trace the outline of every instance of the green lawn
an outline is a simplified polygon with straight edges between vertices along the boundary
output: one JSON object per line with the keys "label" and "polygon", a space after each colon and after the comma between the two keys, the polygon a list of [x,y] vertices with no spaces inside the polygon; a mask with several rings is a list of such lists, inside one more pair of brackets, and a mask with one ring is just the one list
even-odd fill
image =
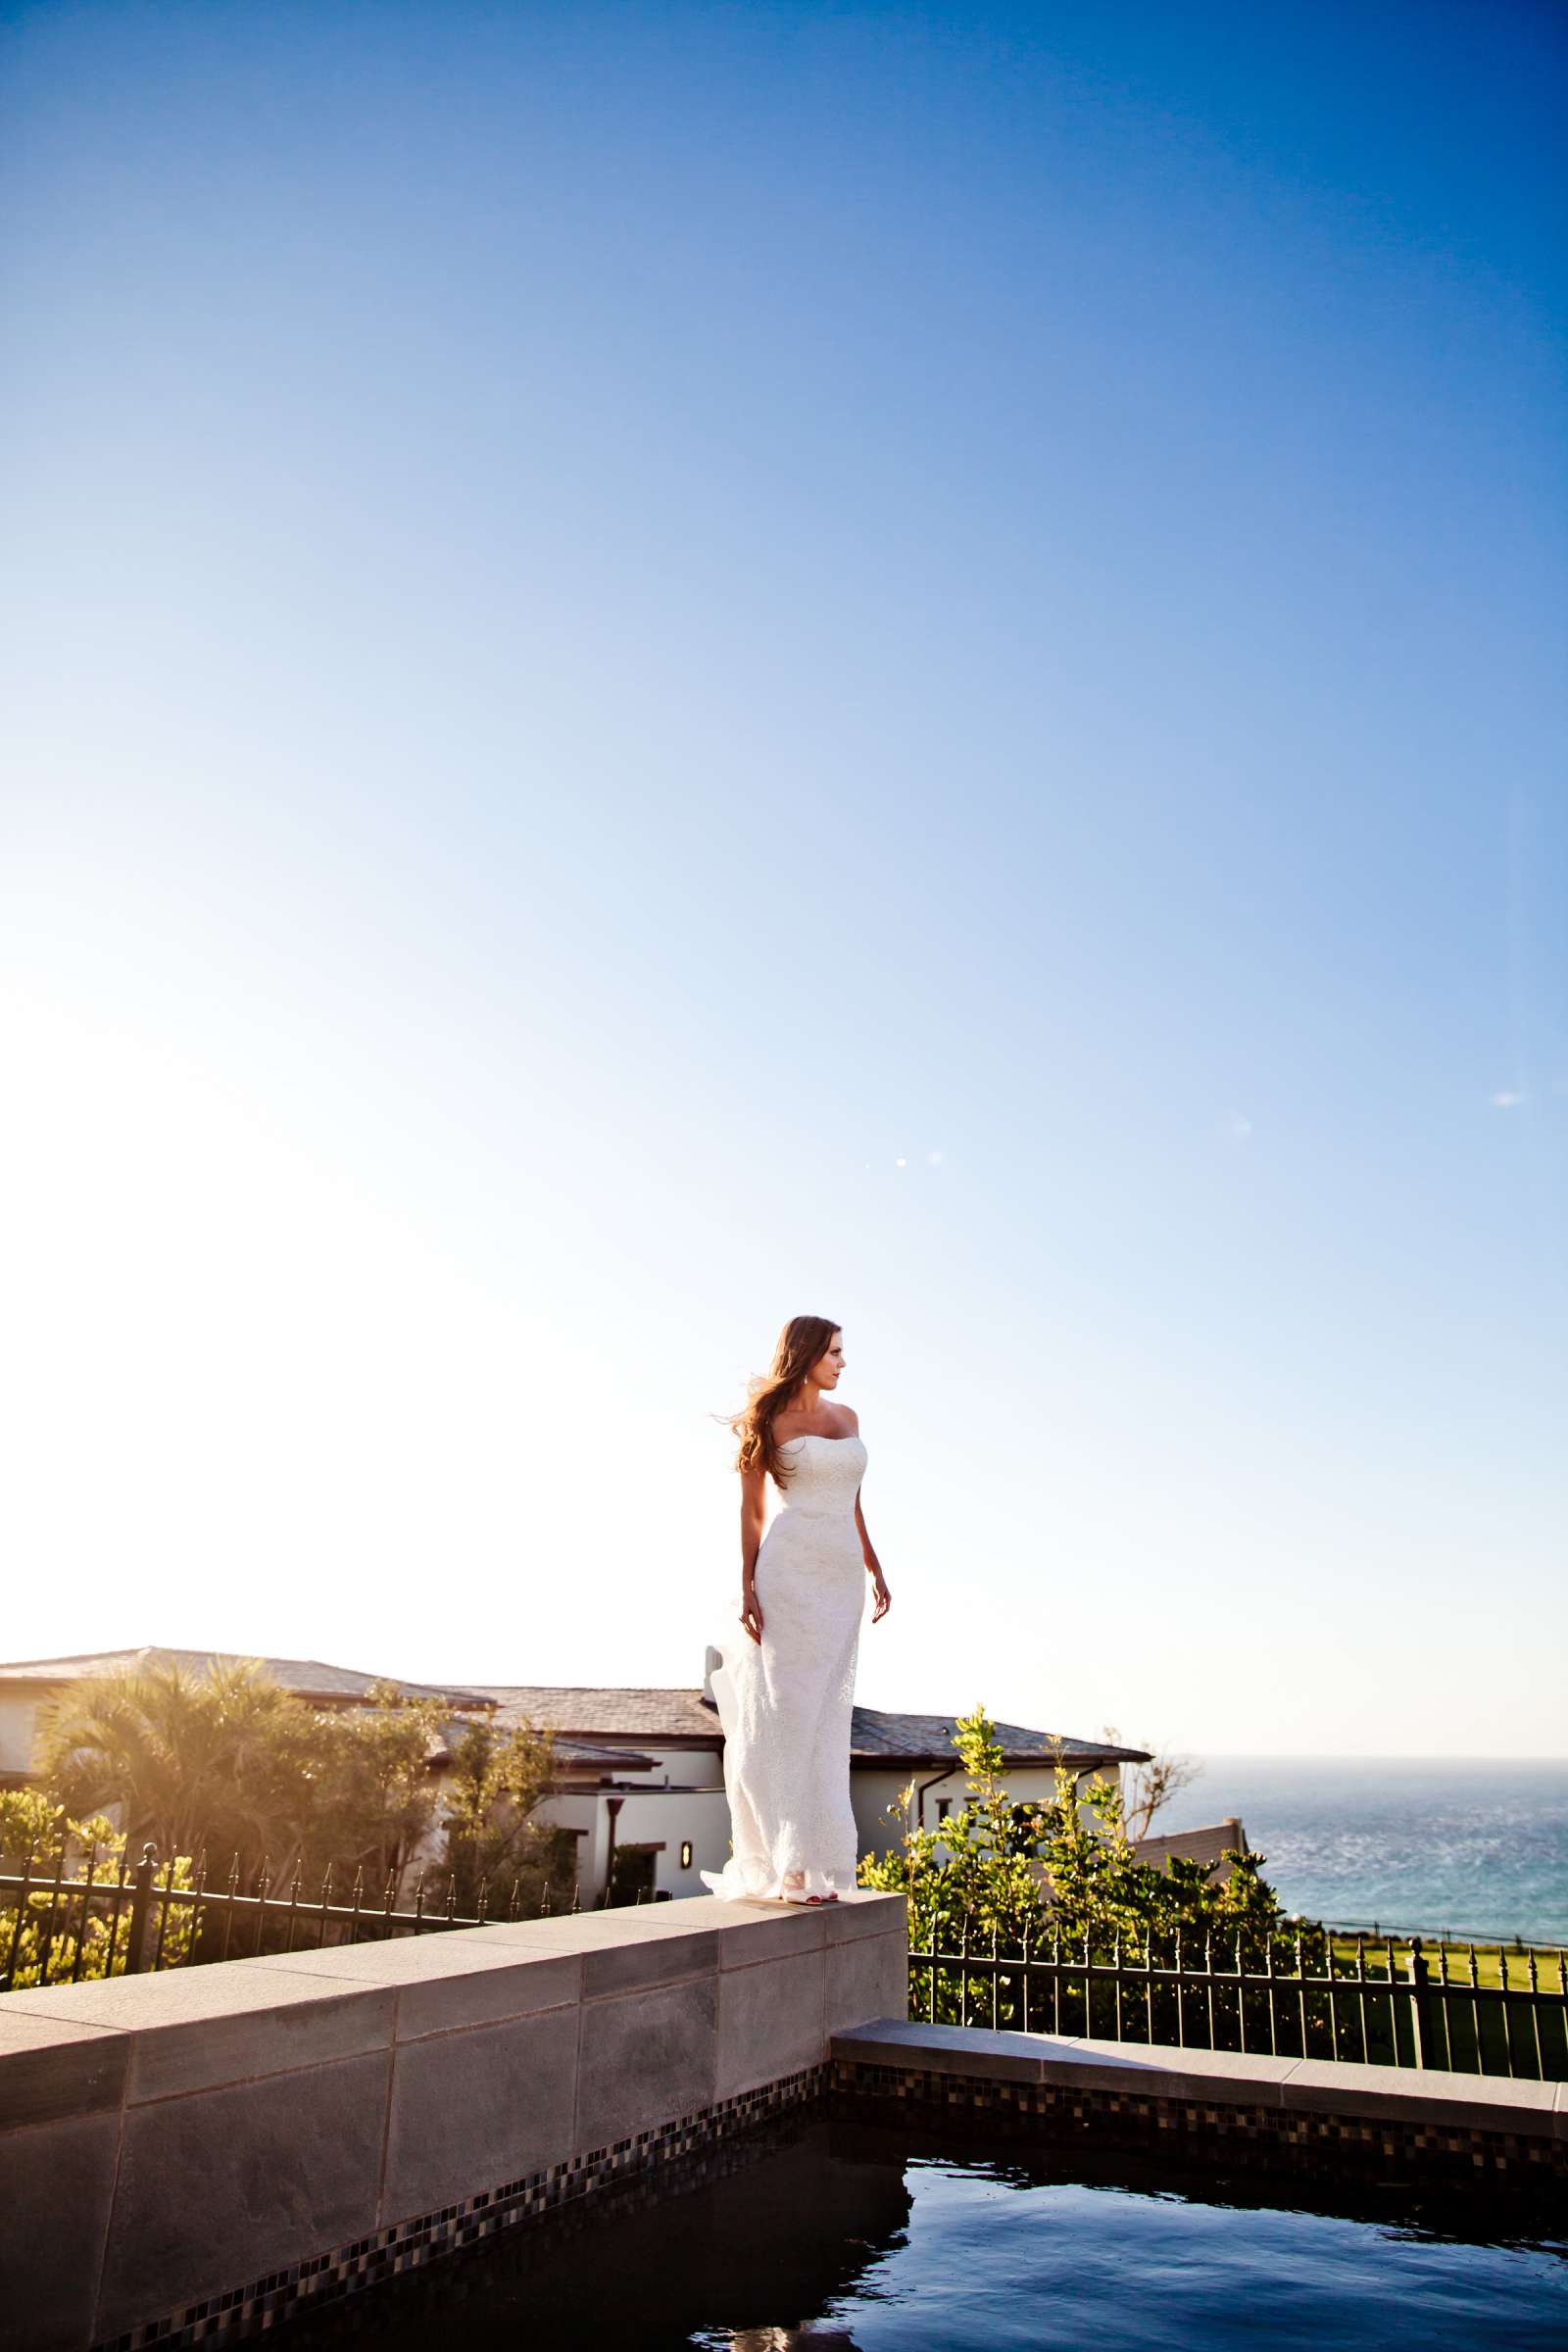
{"label": "green lawn", "polygon": [[[1529,1954],[1513,1947],[1476,1944],[1477,1982],[1482,1988],[1500,1989],[1504,1982],[1503,1969],[1506,1964],[1506,1984],[1511,1989],[1529,1989]],[[1461,1941],[1439,1942],[1421,1938],[1431,1983],[1439,1983],[1440,1951],[1445,1955],[1449,1982],[1469,1984],[1469,1943]],[[1386,1978],[1388,1943],[1392,1939],[1396,1976],[1404,1978],[1411,1955],[1411,1938],[1396,1936],[1391,1939],[1365,1940],[1368,1977]],[[1561,1947],[1534,1946],[1537,1987],[1544,1992],[1564,1990],[1558,1967],[1568,1965],[1568,1952]],[[1332,1936],[1336,1974],[1355,1974],[1357,1939],[1353,1936]]]}

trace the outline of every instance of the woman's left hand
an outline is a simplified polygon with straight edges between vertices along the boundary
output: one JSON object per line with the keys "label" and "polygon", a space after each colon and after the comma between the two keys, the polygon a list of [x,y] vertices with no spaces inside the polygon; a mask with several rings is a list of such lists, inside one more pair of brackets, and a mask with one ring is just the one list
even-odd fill
{"label": "woman's left hand", "polygon": [[879,1621],[886,1613],[891,1604],[891,1595],[888,1586],[879,1571],[873,1581],[874,1602],[872,1614],[872,1623]]}

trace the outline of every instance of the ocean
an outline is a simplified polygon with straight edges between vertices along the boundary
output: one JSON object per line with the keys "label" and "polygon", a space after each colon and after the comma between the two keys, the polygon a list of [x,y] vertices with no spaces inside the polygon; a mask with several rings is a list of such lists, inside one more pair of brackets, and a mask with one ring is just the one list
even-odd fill
{"label": "ocean", "polygon": [[1198,1779],[1155,1818],[1154,1832],[1175,1831],[1241,1816],[1250,1845],[1268,1856],[1264,1874],[1289,1911],[1331,1923],[1543,1942],[1568,1942],[1568,1761],[1211,1756]]}

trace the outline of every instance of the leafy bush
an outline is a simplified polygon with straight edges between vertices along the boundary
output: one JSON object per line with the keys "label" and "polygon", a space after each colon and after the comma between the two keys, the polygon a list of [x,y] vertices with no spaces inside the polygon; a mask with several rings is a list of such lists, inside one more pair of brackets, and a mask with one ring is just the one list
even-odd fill
{"label": "leafy bush", "polygon": [[[122,1966],[130,1930],[130,1883],[135,1861],[127,1862],[125,1838],[102,1815],[78,1821],[38,1791],[0,1789],[0,1853],[14,1863],[18,1876],[27,1856],[35,1888],[17,1904],[0,1910],[0,1969],[9,1970],[12,1990],[110,1975],[112,1960]],[[170,1905],[165,1923],[160,1966],[176,1966],[190,1954],[195,1926],[192,1906]],[[94,1885],[121,1889],[119,1905],[85,1903],[68,1889],[90,1871]],[[187,1889],[194,1884],[190,1857],[175,1857],[172,1886]],[[53,1883],[63,1859],[66,1866],[58,1897]]]}
{"label": "leafy bush", "polygon": [[[412,1901],[410,1868],[439,1828],[430,1907],[474,1916],[485,1880],[494,1904],[511,1902],[514,1881],[521,1910],[570,1904],[576,1850],[565,1832],[534,1826],[529,1816],[552,1777],[552,1740],[524,1726],[500,1731],[488,1718],[453,1729],[446,1701],[409,1698],[391,1682],[373,1686],[367,1706],[318,1707],[275,1685],[260,1662],[219,1660],[206,1672],[165,1663],[81,1679],[60,1697],[44,1726],[38,1752],[47,1798],[16,1798],[9,1824],[0,1820],[0,1847],[18,1852],[50,1834],[48,1871],[54,1871],[62,1833],[120,1861],[149,1841],[157,1848],[159,1887],[173,1855],[177,1887],[204,1883],[216,1893],[298,1897],[303,1918],[319,1904],[327,1937],[346,1932],[342,1922],[324,1923],[325,1905]],[[285,1909],[233,1911],[215,1903],[193,1928],[190,1906],[169,1907],[165,1954],[209,1959],[291,1948],[300,1931]],[[431,1766],[450,1740],[453,1769],[443,1784]],[[122,1835],[101,1814],[110,1806],[125,1826]],[[62,1965],[44,1952],[39,1966]]]}
{"label": "leafy bush", "polygon": [[[900,1848],[859,1862],[859,1885],[906,1895],[911,1952],[1022,1957],[1066,1963],[1118,1963],[1129,1968],[1202,1968],[1207,1953],[1216,1969],[1295,1968],[1298,1949],[1307,1966],[1323,1966],[1328,1946],[1321,1931],[1287,1923],[1275,1892],[1262,1878],[1263,1854],[1228,1849],[1229,1878],[1216,1885],[1205,1865],[1174,1857],[1165,1871],[1141,1861],[1126,1830],[1119,1785],[1096,1780],[1082,1792],[1057,1741],[1053,1800],[1015,1803],[1007,1791],[994,1721],[979,1707],[957,1721],[955,1739],[965,1772],[967,1800],[935,1828],[906,1825]],[[1019,1979],[958,1968],[915,1971],[915,1995],[923,2012],[945,2022],[993,2016],[1004,2024],[1021,2022]],[[1068,2033],[1092,2032],[1108,1983],[1087,1989],[1083,1977],[1054,1981],[1050,2022]],[[1152,1985],[1144,2023],[1157,2026],[1170,1988]],[[906,1823],[913,1783],[901,1799]],[[1043,2022],[1031,2005],[1029,2023]]]}
{"label": "leafy bush", "polygon": [[553,1760],[552,1737],[525,1725],[503,1729],[487,1718],[467,1724],[453,1745],[451,1778],[443,1824],[447,1864],[459,1915],[475,1916],[481,1888],[489,1886],[492,1901],[510,1900],[515,1884],[520,1912],[539,1911],[548,1896],[551,1909],[569,1907],[576,1875],[575,1841],[565,1830],[535,1824],[529,1817],[550,1784]]}
{"label": "leafy bush", "polygon": [[433,1819],[437,1796],[428,1762],[447,1711],[438,1700],[409,1700],[393,1683],[375,1685],[367,1707],[317,1708],[274,1684],[259,1661],[240,1659],[193,1673],[175,1664],[118,1671],[77,1681],[58,1701],[43,1729],[38,1759],[46,1790],[71,1816],[115,1805],[134,1845],[150,1839],[160,1854],[206,1854],[216,1878],[237,1853],[254,1876],[267,1858],[274,1888],[297,1874],[314,1886],[329,1868],[351,1875],[360,1868],[373,1885],[402,1869]]}

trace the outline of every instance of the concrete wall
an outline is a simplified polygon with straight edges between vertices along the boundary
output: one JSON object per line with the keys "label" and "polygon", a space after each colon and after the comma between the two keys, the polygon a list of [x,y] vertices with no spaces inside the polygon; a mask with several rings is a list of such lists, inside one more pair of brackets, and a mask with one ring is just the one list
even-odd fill
{"label": "concrete wall", "polygon": [[1163,1871],[1172,1856],[1210,1865],[1209,1876],[1215,1885],[1228,1885],[1233,1872],[1231,1864],[1220,1865],[1220,1856],[1225,1849],[1242,1850],[1247,1844],[1242,1821],[1234,1816],[1224,1822],[1143,1838],[1135,1849],[1138,1859]]}
{"label": "concrete wall", "polygon": [[836,2031],[906,2007],[906,1907],[899,1896],[862,1893],[822,1909],[690,1900],[0,1996],[0,2278],[8,2352],[81,2352],[155,2320],[188,2326],[207,2298],[301,2292],[277,2275],[318,2258],[323,2289],[392,2243],[424,2251],[451,2240],[453,2209],[530,2211],[589,2174],[630,2162],[623,2143],[733,2125],[769,2086],[822,2068]]}
{"label": "concrete wall", "polygon": [[1429,2181],[1465,2192],[1548,2189],[1555,2201],[1568,2178],[1568,2084],[1339,2061],[1148,2045],[928,2024],[897,2011],[889,2019],[842,2032],[833,2042],[835,2096],[954,2132],[968,2118],[981,2120],[993,2150],[998,2137],[1081,2146],[1088,2131],[1100,2147],[1144,2143],[1157,2147],[1175,2181],[1191,2182],[1186,2160],[1202,2151],[1220,2158],[1229,2174],[1276,2169],[1330,2180],[1340,2188],[1401,2174],[1406,2184]]}

